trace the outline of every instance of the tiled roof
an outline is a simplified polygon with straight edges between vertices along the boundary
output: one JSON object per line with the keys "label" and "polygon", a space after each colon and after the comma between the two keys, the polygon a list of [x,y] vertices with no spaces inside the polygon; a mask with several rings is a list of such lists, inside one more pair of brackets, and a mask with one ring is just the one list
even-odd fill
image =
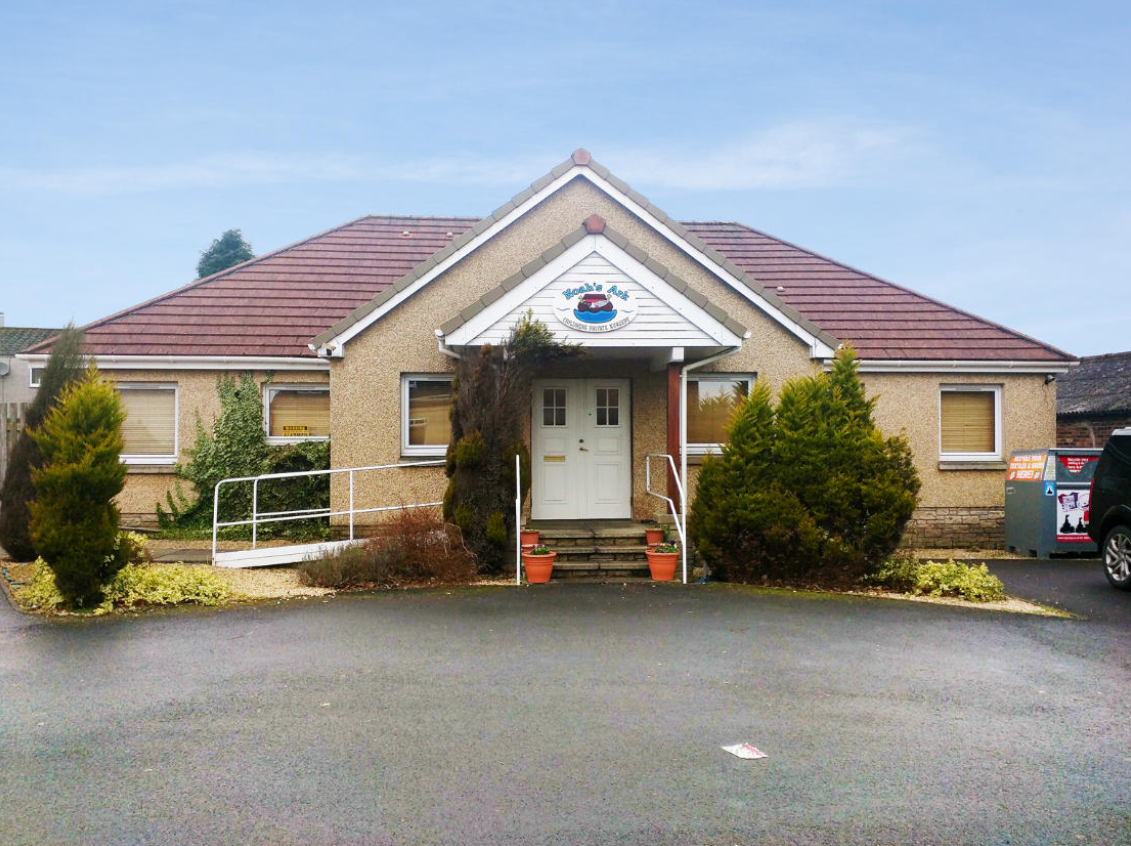
{"label": "tiled roof", "polygon": [[59,333],[61,329],[47,328],[7,327],[0,327],[0,356],[12,356],[31,346],[52,338]]}
{"label": "tiled roof", "polygon": [[[307,344],[331,327],[353,321],[374,307],[374,301],[405,276],[420,273],[419,265],[459,240],[461,235],[486,228],[487,219],[461,217],[367,216],[202,280],[85,327],[87,350],[95,355],[198,355],[313,357]],[[862,359],[1037,361],[1064,362],[1073,357],[1038,341],[738,223],[693,221],[681,225],[663,218],[747,284],[764,287],[766,297],[824,335],[853,343]],[[453,317],[454,313],[435,315],[437,325]],[[538,187],[537,183],[514,200],[522,199]]]}
{"label": "tiled roof", "polygon": [[739,223],[687,222],[684,226],[822,329],[855,347],[860,359],[1072,361],[1072,357],[1060,350],[989,321],[852,268]]}
{"label": "tiled roof", "polygon": [[367,216],[203,279],[84,328],[87,352],[97,355],[273,356],[314,357],[308,346],[311,338],[379,293],[476,222],[474,218]]}
{"label": "tiled roof", "polygon": [[1120,414],[1131,412],[1131,351],[1081,358],[1079,366],[1057,378],[1057,415]]}

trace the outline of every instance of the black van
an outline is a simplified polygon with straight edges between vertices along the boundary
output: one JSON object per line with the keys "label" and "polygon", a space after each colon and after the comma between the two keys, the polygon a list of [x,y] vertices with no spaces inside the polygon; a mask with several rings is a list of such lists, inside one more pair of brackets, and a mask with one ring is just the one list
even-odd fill
{"label": "black van", "polygon": [[1124,590],[1131,590],[1131,427],[1114,431],[1098,461],[1092,482],[1089,508],[1088,533],[1100,546],[1106,576],[1114,587]]}

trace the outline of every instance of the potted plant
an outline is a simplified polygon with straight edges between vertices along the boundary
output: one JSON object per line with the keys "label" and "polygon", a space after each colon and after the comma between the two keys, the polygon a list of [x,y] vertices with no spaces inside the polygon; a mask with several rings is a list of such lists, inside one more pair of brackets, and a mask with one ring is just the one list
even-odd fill
{"label": "potted plant", "polygon": [[538,545],[540,534],[538,530],[522,530],[520,533],[520,543],[523,550],[527,550]]}
{"label": "potted plant", "polygon": [[528,582],[533,584],[538,583],[547,583],[550,579],[554,562],[557,553],[542,545],[536,545],[521,554]]}
{"label": "potted plant", "polygon": [[669,543],[660,543],[646,551],[650,571],[652,579],[656,581],[669,581],[674,578],[677,565],[680,558],[680,552],[677,545]]}
{"label": "potted plant", "polygon": [[650,547],[665,543],[665,531],[661,528],[645,528],[646,541],[646,545]]}

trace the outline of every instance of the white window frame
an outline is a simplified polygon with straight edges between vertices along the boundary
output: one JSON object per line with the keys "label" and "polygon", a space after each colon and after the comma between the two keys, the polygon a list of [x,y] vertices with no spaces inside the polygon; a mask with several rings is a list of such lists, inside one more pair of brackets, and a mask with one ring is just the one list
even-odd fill
{"label": "white window frame", "polygon": [[[1002,460],[1002,384],[987,384],[970,383],[966,384],[940,384],[938,403],[938,444],[940,461],[951,462],[982,462]],[[976,392],[992,392],[994,396],[994,438],[995,450],[991,452],[944,452],[942,446],[942,427],[943,423],[942,398],[943,393],[973,393]]]}
{"label": "white window frame", "polygon": [[177,462],[179,454],[179,392],[177,383],[114,383],[115,391],[128,390],[165,390],[172,391],[174,395],[174,408],[173,425],[174,443],[172,455],[144,455],[124,454],[120,455],[120,462],[129,465],[172,465]]}
{"label": "white window frame", "polygon": [[329,398],[330,390],[330,385],[322,383],[306,383],[284,384],[266,383],[262,386],[264,427],[268,445],[281,445],[299,443],[311,441],[329,441],[331,436],[303,436],[291,437],[270,435],[270,403],[272,394],[278,391],[292,391],[325,392]]}
{"label": "white window frame", "polygon": [[[749,372],[741,373],[721,373],[712,371],[703,373],[687,373],[688,382],[732,382],[740,380],[746,380],[748,384],[748,395],[754,387],[758,374]],[[723,443],[697,443],[688,441],[687,446],[687,455],[701,456],[720,453]],[[690,407],[686,411],[690,419]]]}
{"label": "white window frame", "polygon": [[410,421],[409,416],[409,381],[420,381],[443,382],[450,386],[454,379],[454,374],[430,373],[406,373],[401,375],[401,454],[405,456],[437,456],[442,457],[446,455],[448,444],[438,445],[410,445],[409,440]]}
{"label": "white window frame", "polygon": [[41,386],[42,375],[38,382],[35,377],[36,371],[40,371],[40,374],[45,369],[45,365],[41,365],[37,366],[29,366],[29,388],[37,388]]}

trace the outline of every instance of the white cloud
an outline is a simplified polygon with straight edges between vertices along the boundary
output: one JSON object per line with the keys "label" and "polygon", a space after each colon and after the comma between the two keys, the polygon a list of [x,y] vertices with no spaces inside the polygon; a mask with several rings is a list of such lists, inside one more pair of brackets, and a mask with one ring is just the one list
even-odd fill
{"label": "white cloud", "polygon": [[[249,152],[212,155],[186,162],[69,168],[55,170],[0,167],[0,187],[74,194],[112,194],[302,182],[381,181],[519,186],[527,184],[564,156],[562,151],[549,155],[526,155],[502,158],[463,153],[449,156],[402,160],[385,155],[370,157],[343,154],[307,155]],[[647,148],[608,149],[608,159],[600,149],[595,154],[624,178],[642,185],[707,190],[742,190],[756,188],[823,188],[857,184],[878,176],[895,159],[907,154],[909,131],[897,127],[856,125],[834,122],[801,122],[780,125],[710,150]]]}
{"label": "white cloud", "polygon": [[618,171],[626,180],[672,188],[703,190],[734,190],[844,187],[875,180],[891,167],[915,152],[914,133],[907,128],[891,125],[870,126],[838,121],[787,122],[709,151],[636,149],[617,156],[626,163]]}

